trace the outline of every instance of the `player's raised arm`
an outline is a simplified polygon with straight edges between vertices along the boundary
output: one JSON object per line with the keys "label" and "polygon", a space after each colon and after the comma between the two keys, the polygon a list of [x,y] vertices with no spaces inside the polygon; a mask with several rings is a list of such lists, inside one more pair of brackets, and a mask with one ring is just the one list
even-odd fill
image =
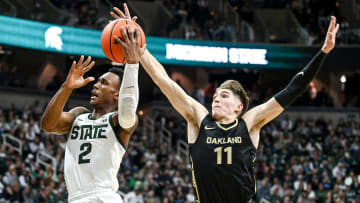
{"label": "player's raised arm", "polygon": [[[139,96],[138,77],[138,73],[140,57],[144,54],[145,47],[138,49],[130,48],[133,47],[140,47],[140,34],[138,33],[134,36],[135,30],[129,26],[127,27],[128,33],[128,37],[126,37],[127,43],[125,43],[116,36],[115,35],[116,40],[120,42],[126,51],[124,51],[124,57],[127,62],[125,66],[124,73],[121,84],[119,92],[118,107],[118,119],[120,126],[124,129],[129,129],[131,132],[135,129],[137,121],[136,111],[138,104]],[[123,26],[121,29],[124,34],[125,32]]]}
{"label": "player's raised arm", "polygon": [[48,132],[55,134],[64,134],[69,132],[73,121],[76,115],[87,110],[86,108],[82,107],[77,107],[68,112],[63,112],[63,109],[69,97],[74,89],[82,87],[88,84],[89,82],[94,81],[94,77],[89,77],[84,80],[84,74],[90,70],[94,66],[95,62],[91,60],[89,56],[85,62],[83,62],[85,56],[81,56],[77,64],[75,61],[74,61],[66,79],[66,81],[62,84],[60,88],[50,101],[47,106],[42,116],[41,121],[41,125],[42,129]]}
{"label": "player's raised arm", "polygon": [[189,122],[196,123],[199,128],[202,120],[208,113],[207,109],[201,104],[187,94],[185,92],[178,84],[169,77],[164,68],[150,53],[148,50],[146,50],[141,60],[141,63],[145,70],[150,76],[156,85],[160,88],[164,95],[168,98],[170,102],[177,111]]}
{"label": "player's raised arm", "polygon": [[339,29],[339,24],[336,24],[336,18],[331,16],[331,21],[328,30],[324,44],[322,48],[308,64],[299,72],[295,75],[287,86],[267,102],[254,108],[247,112],[244,116],[244,120],[246,121],[249,131],[254,130],[258,130],[267,123],[274,119],[276,117],[283,111],[285,107],[289,105],[300,95],[306,90],[309,84],[313,79],[319,71],[328,53],[334,48],[335,44],[336,33]]}
{"label": "player's raised arm", "polygon": [[[118,43],[121,43],[124,50],[124,54],[131,55],[141,55],[141,59],[140,61],[146,72],[147,72],[154,82],[161,90],[168,99],[173,106],[187,121],[194,124],[198,127],[200,127],[201,121],[208,113],[207,109],[193,98],[186,94],[184,90],[175,82],[168,76],[163,66],[152,56],[148,50],[145,50],[145,47],[141,48],[140,44],[134,45],[130,45],[130,38],[132,34],[126,33],[125,29],[122,29],[122,34],[125,40],[123,41],[117,37],[115,37]],[[112,12],[111,15],[115,18],[119,18],[119,16],[122,18],[131,19],[129,11],[126,4],[124,4],[124,8],[125,14],[115,7],[114,10],[118,15]],[[136,36],[140,36],[140,31],[136,28]],[[131,56],[125,56],[126,58]]]}

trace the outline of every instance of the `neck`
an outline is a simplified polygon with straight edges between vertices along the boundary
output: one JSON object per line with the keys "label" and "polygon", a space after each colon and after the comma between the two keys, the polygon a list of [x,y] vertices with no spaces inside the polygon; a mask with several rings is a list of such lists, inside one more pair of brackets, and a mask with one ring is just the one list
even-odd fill
{"label": "neck", "polygon": [[94,118],[98,118],[107,113],[116,111],[116,107],[112,106],[107,106],[109,107],[95,107],[92,113],[92,117]]}
{"label": "neck", "polygon": [[229,124],[235,121],[237,117],[236,115],[234,116],[224,117],[216,120],[218,123],[223,124]]}

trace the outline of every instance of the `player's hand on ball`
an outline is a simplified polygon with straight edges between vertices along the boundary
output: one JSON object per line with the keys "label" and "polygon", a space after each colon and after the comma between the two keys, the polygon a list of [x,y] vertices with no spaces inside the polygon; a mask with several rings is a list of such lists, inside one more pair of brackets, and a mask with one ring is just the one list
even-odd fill
{"label": "player's hand on ball", "polygon": [[115,35],[114,37],[117,43],[119,43],[122,45],[123,51],[124,56],[128,64],[134,64],[139,63],[140,60],[146,48],[146,43],[142,48],[141,45],[140,40],[141,37],[139,28],[133,29],[133,27],[127,26],[127,30],[123,27],[120,28],[124,40],[120,39],[119,37]]}
{"label": "player's hand on ball", "polygon": [[118,19],[122,18],[131,20],[135,22],[137,20],[137,16],[134,16],[132,19],[129,11],[129,10],[126,3],[123,4],[123,5],[125,13],[125,14],[118,8],[117,7],[113,7],[114,13],[112,10],[110,13],[113,18]]}
{"label": "player's hand on ball", "polygon": [[67,76],[65,83],[66,87],[70,89],[73,89],[82,87],[86,85],[90,82],[95,80],[95,78],[93,77],[89,77],[85,79],[83,78],[84,74],[90,70],[95,64],[95,62],[91,60],[91,59],[90,55],[84,63],[84,56],[81,56],[77,64],[76,61],[73,61],[70,71]]}
{"label": "player's hand on ball", "polygon": [[327,54],[334,48],[335,44],[336,35],[339,29],[339,24],[336,23],[336,17],[332,16],[331,15],[331,19],[329,27],[327,32],[326,37],[324,44],[322,48],[322,51]]}

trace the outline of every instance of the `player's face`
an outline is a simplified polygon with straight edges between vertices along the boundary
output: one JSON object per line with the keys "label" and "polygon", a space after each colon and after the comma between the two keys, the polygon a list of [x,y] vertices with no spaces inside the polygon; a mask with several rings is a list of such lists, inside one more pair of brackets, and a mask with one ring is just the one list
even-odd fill
{"label": "player's face", "polygon": [[93,85],[93,88],[91,94],[90,104],[95,105],[100,105],[98,104],[105,105],[113,105],[117,103],[117,97],[120,86],[119,78],[116,74],[109,72],[106,73],[99,77],[98,81]]}
{"label": "player's face", "polygon": [[212,113],[215,120],[217,120],[221,119],[225,117],[233,117],[238,115],[242,109],[242,104],[240,100],[231,90],[225,89],[218,89],[213,96],[212,109]]}

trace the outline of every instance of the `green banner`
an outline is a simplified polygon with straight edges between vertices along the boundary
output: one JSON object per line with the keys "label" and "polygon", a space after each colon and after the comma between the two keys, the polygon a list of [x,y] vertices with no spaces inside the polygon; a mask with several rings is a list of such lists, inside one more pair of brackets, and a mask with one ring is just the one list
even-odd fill
{"label": "green banner", "polygon": [[[260,45],[250,44],[228,43],[205,41],[184,40],[168,38],[146,36],[148,50],[163,64],[169,64],[183,66],[195,66],[223,68],[282,68],[289,69],[302,67],[306,61],[308,61],[314,53],[313,49],[304,47],[283,46],[275,45]],[[95,57],[105,58],[100,42],[101,34],[99,30],[84,29],[21,19],[0,15],[0,44],[39,50],[63,53],[77,55],[89,55]]]}

